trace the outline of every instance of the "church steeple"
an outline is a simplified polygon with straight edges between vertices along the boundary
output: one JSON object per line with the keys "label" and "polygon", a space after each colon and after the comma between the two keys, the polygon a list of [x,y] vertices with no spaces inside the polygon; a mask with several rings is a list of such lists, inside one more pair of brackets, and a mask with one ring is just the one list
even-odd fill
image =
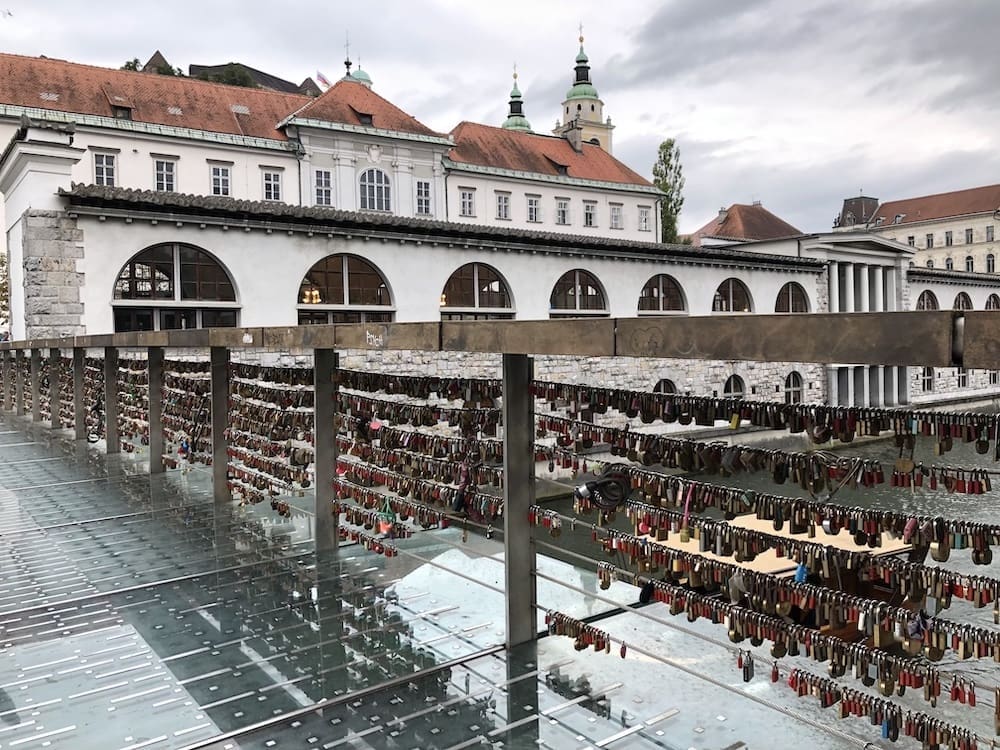
{"label": "church steeple", "polygon": [[584,48],[584,40],[581,24],[579,40],[580,47],[575,62],[573,85],[568,89],[563,105],[562,118],[553,131],[554,134],[566,137],[578,150],[582,150],[582,144],[586,142],[595,142],[611,154],[612,148],[612,125],[609,118],[605,121],[603,113],[603,102],[591,80],[589,60]]}
{"label": "church steeple", "polygon": [[524,115],[523,108],[522,96],[517,85],[517,80],[518,76],[515,64],[513,75],[513,84],[510,96],[508,116],[502,125],[503,129],[508,129],[526,132],[532,132],[530,124]]}

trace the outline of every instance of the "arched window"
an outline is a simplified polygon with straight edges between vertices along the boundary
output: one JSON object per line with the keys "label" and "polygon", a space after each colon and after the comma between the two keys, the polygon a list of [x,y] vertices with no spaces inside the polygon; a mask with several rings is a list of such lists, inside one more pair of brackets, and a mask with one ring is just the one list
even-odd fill
{"label": "arched window", "polygon": [[965,272],[974,272],[974,261],[973,256],[966,256],[965,261]]}
{"label": "arched window", "polygon": [[986,273],[995,273],[995,254],[988,254],[986,257]]}
{"label": "arched window", "polygon": [[677,312],[686,310],[684,295],[679,283],[671,276],[664,274],[659,274],[649,279],[641,291],[638,306],[639,313]]}
{"label": "arched window", "polygon": [[671,379],[664,378],[658,381],[653,390],[654,393],[667,394],[677,394],[678,392],[676,385]]}
{"label": "arched window", "polygon": [[512,319],[514,315],[510,292],[505,281],[497,271],[488,265],[477,263],[469,263],[456,270],[449,278],[445,285],[440,300],[441,320],[463,320]]}
{"label": "arched window", "polygon": [[790,404],[801,403],[803,400],[803,392],[804,388],[802,375],[796,371],[791,371],[786,378],[784,386],[785,390],[785,403]]}
{"label": "arched window", "polygon": [[344,254],[335,254],[324,258],[311,267],[301,282],[297,299],[299,324],[318,324],[372,322],[392,322],[393,316],[391,296],[385,279],[377,268],[362,258]]}
{"label": "arched window", "polygon": [[749,291],[743,282],[734,278],[726,279],[718,288],[713,299],[713,312],[752,312],[752,301]]}
{"label": "arched window", "polygon": [[584,270],[576,269],[564,274],[556,283],[550,296],[550,317],[563,317],[589,315],[595,316],[608,315],[608,311],[604,293],[596,277]]}
{"label": "arched window", "polygon": [[957,310],[972,310],[973,308],[971,300],[968,294],[964,292],[960,292],[956,297],[952,309]]}
{"label": "arched window", "polygon": [[990,294],[986,302],[985,310],[1000,310],[1000,297],[996,294]]}
{"label": "arched window", "polygon": [[194,246],[178,243],[165,243],[148,248],[133,256],[117,275],[113,291],[114,328],[115,332],[220,327],[236,327],[239,307],[236,303],[235,289],[227,270],[210,254]]}
{"label": "arched window", "polygon": [[923,367],[921,373],[921,391],[925,393],[933,392],[934,388],[935,373],[933,367]]}
{"label": "arched window", "polygon": [[933,259],[928,259],[926,262],[926,267],[929,268],[934,268],[934,263]]}
{"label": "arched window", "polygon": [[925,290],[919,295],[916,306],[916,310],[938,310],[939,308],[938,301],[935,295],[929,290]]}
{"label": "arched window", "polygon": [[953,260],[951,257],[947,257],[945,263],[945,269],[948,270],[953,270],[954,265]]}
{"label": "arched window", "polygon": [[788,282],[781,289],[778,294],[775,305],[775,313],[805,313],[809,312],[808,300],[805,292],[802,286],[795,282]]}
{"label": "arched window", "polygon": [[378,169],[371,168],[362,173],[360,180],[360,206],[361,210],[391,211],[391,195],[389,178],[385,173]]}
{"label": "arched window", "polygon": [[740,376],[734,374],[728,378],[725,384],[723,392],[723,396],[729,398],[742,398],[745,394],[745,387],[744,382]]}

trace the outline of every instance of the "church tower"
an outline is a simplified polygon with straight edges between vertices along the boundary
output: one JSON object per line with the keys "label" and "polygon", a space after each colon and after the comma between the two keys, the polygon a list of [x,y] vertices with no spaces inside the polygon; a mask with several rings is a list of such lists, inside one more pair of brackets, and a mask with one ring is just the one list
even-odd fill
{"label": "church tower", "polygon": [[505,129],[527,132],[532,132],[530,123],[524,115],[522,96],[517,85],[517,77],[516,66],[513,75],[513,85],[510,95],[508,116],[501,126]]}
{"label": "church tower", "polygon": [[567,92],[562,108],[562,118],[552,133],[568,138],[577,150],[582,150],[582,142],[595,142],[610,154],[612,151],[612,131],[614,127],[609,117],[605,120],[603,113],[603,103],[591,81],[589,61],[583,46],[584,39],[581,28],[579,52],[575,61],[574,83]]}

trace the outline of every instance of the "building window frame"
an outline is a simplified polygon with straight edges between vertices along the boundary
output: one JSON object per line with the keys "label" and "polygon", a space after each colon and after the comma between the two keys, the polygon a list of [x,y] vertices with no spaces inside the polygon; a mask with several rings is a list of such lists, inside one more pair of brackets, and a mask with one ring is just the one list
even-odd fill
{"label": "building window frame", "polygon": [[592,228],[597,226],[597,201],[584,201],[583,223],[585,227]]}
{"label": "building window frame", "polygon": [[907,238],[907,242],[908,246],[913,247],[915,247],[915,236],[913,235],[908,235]]}
{"label": "building window frame", "polygon": [[[578,268],[563,273],[555,284],[550,294],[549,311],[551,318],[585,316],[606,317],[610,315],[607,294],[597,276],[586,270]],[[572,297],[572,305],[556,303],[570,300]]]}
{"label": "building window frame", "polygon": [[931,290],[927,289],[921,292],[917,299],[915,309],[919,311],[933,311],[939,309],[939,304],[936,296]]}
{"label": "building window frame", "polygon": [[953,246],[953,232],[950,230],[946,230],[944,234],[944,244],[947,248]]}
{"label": "building window frame", "polygon": [[541,223],[541,196],[537,195],[526,195],[527,217],[527,221],[530,223]]}
{"label": "building window frame", "polygon": [[433,212],[432,196],[431,189],[431,181],[419,179],[415,181],[415,200],[416,214],[419,216],[431,216]]}
{"label": "building window frame", "polygon": [[994,242],[994,225],[987,225],[985,229],[985,242]]}
{"label": "building window frame", "polygon": [[115,187],[117,183],[117,170],[118,162],[116,153],[108,151],[95,151],[93,155],[94,179],[94,184],[109,187]]}
{"label": "building window frame", "polygon": [[969,382],[969,373],[967,368],[963,367],[956,367],[956,388],[968,388]]}
{"label": "building window frame", "polygon": [[362,171],[358,178],[359,194],[359,210],[385,213],[392,213],[391,186],[391,181],[388,175],[383,170],[372,167]]}
{"label": "building window frame", "polygon": [[802,375],[797,371],[791,371],[786,377],[784,383],[784,399],[786,404],[797,404],[803,402],[804,388],[804,381]]}
{"label": "building window frame", "polygon": [[333,195],[332,174],[332,170],[316,169],[314,172],[314,205],[329,207],[333,205]]}
{"label": "building window frame", "polygon": [[1000,385],[1000,370],[990,370],[988,373],[988,385],[993,386]]}
{"label": "building window frame", "polygon": [[460,216],[465,217],[476,217],[476,189],[469,187],[459,187],[459,200]]}
{"label": "building window frame", "polygon": [[932,249],[934,246],[934,237],[933,233],[927,233],[925,236],[925,247],[928,249]]}
{"label": "building window frame", "polygon": [[620,230],[624,229],[623,204],[617,203],[609,203],[610,211],[610,228],[614,230]]}
{"label": "building window frame", "polygon": [[279,202],[283,200],[282,195],[282,171],[271,167],[264,167],[262,170],[262,195],[264,201],[275,202]]}
{"label": "building window frame", "polygon": [[965,271],[970,273],[974,272],[974,259],[971,255],[965,257]]}
{"label": "building window frame", "polygon": [[991,253],[986,255],[986,273],[995,273],[996,270],[995,255]]}
{"label": "building window frame", "polygon": [[511,220],[510,206],[511,200],[511,193],[507,191],[495,191],[496,215],[496,219],[502,221],[507,221]]}
{"label": "building window frame", "polygon": [[775,304],[775,313],[809,313],[809,302],[808,297],[803,287],[795,281],[789,281],[780,288]]}
{"label": "building window frame", "polygon": [[177,192],[177,185],[176,181],[177,175],[178,158],[174,157],[158,156],[154,156],[154,190],[157,192]]}
{"label": "building window frame", "polygon": [[556,215],[555,224],[562,226],[567,226],[571,225],[570,202],[568,198],[557,198],[555,199],[556,207]]}
{"label": "building window frame", "polygon": [[732,398],[741,399],[745,397],[746,391],[745,381],[739,375],[734,373],[726,381],[723,388],[723,398]]}
{"label": "building window frame", "polygon": [[965,228],[965,244],[973,244],[974,240],[974,232],[972,228]]}
{"label": "building window frame", "polygon": [[[713,298],[712,313],[752,313],[754,309],[752,295],[746,283],[734,276],[726,279],[718,286]],[[746,307],[738,310],[734,309],[740,295],[745,296]]]}
{"label": "building window frame", "polygon": [[232,172],[233,163],[214,163],[210,162],[210,191],[213,196],[231,197]]}
{"label": "building window frame", "polygon": [[945,258],[945,270],[954,270],[954,260],[950,257]]}
{"label": "building window frame", "polygon": [[923,367],[921,371],[920,382],[921,388],[921,392],[926,393],[934,392],[935,378],[934,367]]}
{"label": "building window frame", "polygon": [[638,231],[643,232],[648,232],[652,231],[651,220],[651,206],[638,206]]}

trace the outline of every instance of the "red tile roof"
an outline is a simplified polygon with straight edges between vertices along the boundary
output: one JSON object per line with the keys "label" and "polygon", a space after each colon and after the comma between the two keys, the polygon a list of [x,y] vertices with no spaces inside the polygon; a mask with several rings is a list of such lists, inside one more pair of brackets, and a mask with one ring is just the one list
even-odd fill
{"label": "red tile roof", "polygon": [[132,107],[132,120],[140,122],[190,128],[198,130],[284,140],[286,136],[274,127],[287,115],[310,101],[310,97],[267,90],[228,86],[186,78],[108,69],[53,59],[0,54],[0,103],[40,108],[78,114],[113,116],[112,103],[118,96]]}
{"label": "red tile roof", "polygon": [[582,152],[577,152],[567,140],[561,137],[540,135],[462,121],[451,133],[456,142],[449,155],[453,162],[480,166],[558,176],[650,187],[651,183],[596,145],[584,143]]}
{"label": "red tile roof", "polygon": [[734,204],[708,223],[692,234],[692,245],[699,246],[702,239],[707,237],[738,241],[776,239],[801,235],[801,231],[773,214],[758,203],[752,205],[742,204]]}
{"label": "red tile roof", "polygon": [[[381,129],[426,136],[445,137],[426,126],[379,95],[363,84],[341,79],[322,95],[312,100],[296,114],[296,116],[352,125],[367,125]],[[370,116],[370,122],[365,122],[361,115]]]}
{"label": "red tile roof", "polygon": [[957,216],[996,211],[1000,206],[1000,185],[987,186],[887,202],[880,205],[874,216],[875,221],[881,217],[883,226],[893,224],[896,216],[902,216],[898,224],[905,224]]}

